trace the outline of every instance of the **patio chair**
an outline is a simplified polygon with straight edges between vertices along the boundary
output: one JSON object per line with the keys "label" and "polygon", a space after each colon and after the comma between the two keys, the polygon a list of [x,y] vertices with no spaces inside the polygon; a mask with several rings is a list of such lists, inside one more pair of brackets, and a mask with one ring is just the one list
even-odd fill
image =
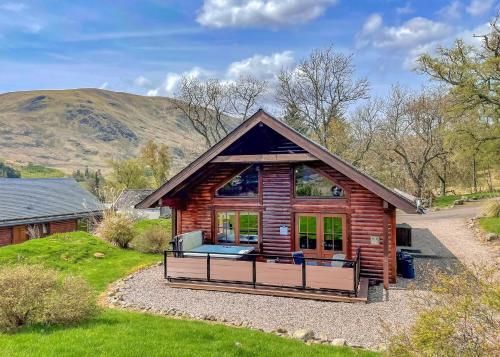
{"label": "patio chair", "polygon": [[[304,252],[302,251],[295,251],[297,252],[292,252],[292,256],[294,263],[295,264],[299,265],[303,263],[304,259]],[[306,265],[312,266],[316,266],[317,264],[317,262],[307,261],[306,259]]]}

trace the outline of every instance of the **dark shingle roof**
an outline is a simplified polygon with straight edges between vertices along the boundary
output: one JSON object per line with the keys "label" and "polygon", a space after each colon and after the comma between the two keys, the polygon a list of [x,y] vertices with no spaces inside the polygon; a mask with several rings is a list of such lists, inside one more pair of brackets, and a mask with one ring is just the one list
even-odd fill
{"label": "dark shingle roof", "polygon": [[113,205],[113,209],[114,208],[118,210],[123,210],[134,209],[135,205],[140,202],[151,194],[155,190],[149,189],[124,189]]}
{"label": "dark shingle roof", "polygon": [[2,178],[0,181],[0,226],[6,226],[18,224],[26,224],[47,221],[58,219],[79,218],[88,216],[94,213],[100,213],[105,209],[104,205],[99,202],[96,197],[82,187],[73,178],[41,179],[30,179]]}

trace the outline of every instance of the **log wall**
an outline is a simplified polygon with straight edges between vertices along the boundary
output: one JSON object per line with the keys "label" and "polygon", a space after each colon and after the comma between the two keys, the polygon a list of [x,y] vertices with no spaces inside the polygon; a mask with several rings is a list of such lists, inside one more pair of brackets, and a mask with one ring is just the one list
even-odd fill
{"label": "log wall", "polygon": [[4,228],[0,228],[0,246],[10,245],[12,242],[12,228],[10,227],[2,227]]}

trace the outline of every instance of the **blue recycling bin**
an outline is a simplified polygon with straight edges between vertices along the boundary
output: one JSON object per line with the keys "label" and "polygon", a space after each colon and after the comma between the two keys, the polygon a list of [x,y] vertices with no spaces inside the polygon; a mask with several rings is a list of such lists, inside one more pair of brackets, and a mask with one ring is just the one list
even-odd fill
{"label": "blue recycling bin", "polygon": [[415,277],[414,257],[409,254],[402,252],[398,252],[397,259],[397,268],[403,278],[412,279],[416,278]]}

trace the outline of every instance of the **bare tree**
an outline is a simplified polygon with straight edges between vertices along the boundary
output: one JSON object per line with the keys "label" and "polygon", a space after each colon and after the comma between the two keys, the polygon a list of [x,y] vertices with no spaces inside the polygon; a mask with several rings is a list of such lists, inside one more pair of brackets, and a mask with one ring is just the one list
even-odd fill
{"label": "bare tree", "polygon": [[391,151],[396,154],[395,158],[401,162],[414,187],[414,193],[417,197],[421,197],[433,162],[447,153],[442,143],[443,138],[442,133],[445,121],[441,111],[442,107],[442,99],[439,93],[426,91],[416,95],[398,86],[394,86],[387,102],[385,111],[386,121],[383,130],[385,134],[384,139],[386,147]]}
{"label": "bare tree", "polygon": [[216,79],[210,79],[205,81],[192,77],[186,76],[182,78],[180,86],[176,94],[177,100],[176,105],[186,116],[190,122],[194,130],[203,137],[207,148],[212,146],[228,134],[234,124],[230,117],[234,117],[239,121],[245,120],[256,108],[258,100],[262,95],[266,88],[266,82],[261,81],[249,76],[241,78],[234,82],[223,82]]}
{"label": "bare tree", "polygon": [[327,146],[329,133],[332,121],[343,117],[348,106],[358,100],[367,97],[369,86],[366,79],[357,80],[353,79],[355,70],[352,60],[352,56],[334,52],[333,47],[320,50],[314,50],[309,57],[301,61],[296,69],[283,69],[278,78],[279,82],[276,96],[277,102],[284,108],[295,108],[298,112],[298,117],[302,118],[309,130],[322,146]]}
{"label": "bare tree", "polygon": [[375,98],[368,101],[355,110],[350,120],[352,143],[350,160],[354,166],[361,166],[366,156],[372,149],[373,143],[380,128],[381,116],[383,109],[383,101]]}

